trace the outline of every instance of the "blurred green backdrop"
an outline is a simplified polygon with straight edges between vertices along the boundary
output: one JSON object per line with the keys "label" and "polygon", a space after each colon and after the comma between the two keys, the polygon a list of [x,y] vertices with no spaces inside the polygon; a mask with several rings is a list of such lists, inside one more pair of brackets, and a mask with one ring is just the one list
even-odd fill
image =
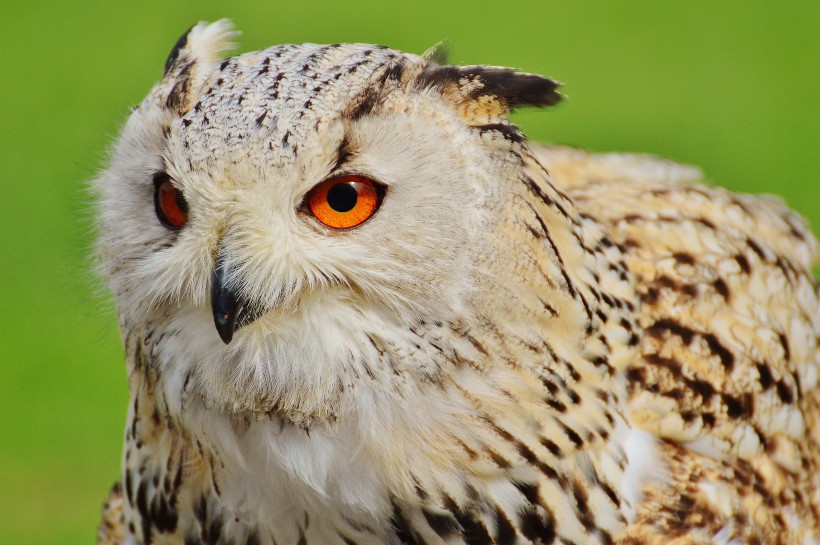
{"label": "blurred green backdrop", "polygon": [[0,544],[92,543],[102,497],[117,477],[127,396],[124,369],[113,307],[98,288],[89,267],[90,215],[85,183],[102,166],[105,149],[129,111],[160,76],[165,57],[180,34],[193,22],[229,16],[244,33],[240,52],[286,42],[374,42],[417,53],[444,38],[450,42],[453,62],[507,65],[550,75],[564,82],[570,100],[550,111],[520,113],[516,118],[533,138],[595,149],[650,152],[702,166],[710,179],[740,191],[778,193],[820,228],[820,198],[818,194],[818,93],[820,89],[820,2],[696,1],[571,2],[539,1],[400,2],[357,0],[329,3],[306,0],[287,2],[150,1],[142,3],[2,1],[0,100],[2,187],[0,282],[4,309],[0,315]]}

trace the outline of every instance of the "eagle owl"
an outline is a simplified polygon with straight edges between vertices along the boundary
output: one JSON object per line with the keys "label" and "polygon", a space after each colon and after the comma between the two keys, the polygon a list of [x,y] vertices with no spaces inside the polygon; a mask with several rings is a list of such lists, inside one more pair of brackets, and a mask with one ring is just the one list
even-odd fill
{"label": "eagle owl", "polygon": [[374,45],[284,45],[228,58],[222,56],[234,34],[228,21],[196,25],[174,45],[161,80],[131,115],[114,147],[108,168],[96,179],[100,269],[115,297],[126,356],[130,394],[121,478],[104,505],[98,540],[104,544],[340,545],[407,544],[812,544],[820,542],[820,347],[820,302],[811,269],[819,247],[804,221],[774,198],[739,195],[701,184],[698,170],[642,155],[600,154],[530,144],[506,115],[516,107],[553,105],[560,99],[556,81],[500,67],[448,65],[439,52],[416,56]]}

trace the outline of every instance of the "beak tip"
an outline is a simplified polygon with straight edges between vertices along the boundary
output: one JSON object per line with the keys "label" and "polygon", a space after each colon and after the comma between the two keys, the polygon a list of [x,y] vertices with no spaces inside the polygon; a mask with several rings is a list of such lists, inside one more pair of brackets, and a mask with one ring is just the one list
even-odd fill
{"label": "beak tip", "polygon": [[219,331],[219,335],[221,339],[225,345],[229,345],[231,343],[233,335],[233,332],[225,331]]}
{"label": "beak tip", "polygon": [[219,335],[224,344],[228,345],[232,340],[235,330],[236,323],[234,318],[228,315],[220,313],[214,313],[214,322]]}

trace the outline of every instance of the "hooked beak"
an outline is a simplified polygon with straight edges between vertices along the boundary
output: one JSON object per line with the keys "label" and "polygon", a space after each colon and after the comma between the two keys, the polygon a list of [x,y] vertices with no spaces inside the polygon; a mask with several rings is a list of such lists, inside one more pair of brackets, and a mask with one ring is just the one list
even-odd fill
{"label": "hooked beak", "polygon": [[220,337],[226,345],[230,343],[236,330],[256,320],[261,314],[250,309],[247,300],[237,290],[234,286],[227,286],[230,269],[226,264],[224,259],[220,256],[217,260],[212,279],[211,292],[211,304],[215,326]]}

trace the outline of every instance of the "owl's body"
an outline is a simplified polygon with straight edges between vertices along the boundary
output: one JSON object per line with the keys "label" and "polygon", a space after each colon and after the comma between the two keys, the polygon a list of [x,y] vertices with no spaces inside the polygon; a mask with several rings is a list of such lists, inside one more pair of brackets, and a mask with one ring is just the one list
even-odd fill
{"label": "owl's body", "polygon": [[[546,106],[558,100],[553,81],[489,67],[456,67],[374,46],[280,46],[222,61],[218,56],[230,34],[224,23],[194,27],[173,51],[163,79],[131,117],[113,154],[111,166],[99,179],[102,269],[117,299],[131,390],[122,479],[109,497],[100,531],[100,543],[321,544],[730,544],[808,544],[820,542],[820,388],[820,301],[811,271],[818,245],[802,220],[773,199],[743,196],[699,184],[699,171],[652,158],[529,146],[505,114],[516,105]],[[345,230],[329,228],[313,208],[316,185],[354,175],[378,182],[380,203],[365,221]],[[185,198],[184,221],[167,216],[156,196],[168,179]]]}

